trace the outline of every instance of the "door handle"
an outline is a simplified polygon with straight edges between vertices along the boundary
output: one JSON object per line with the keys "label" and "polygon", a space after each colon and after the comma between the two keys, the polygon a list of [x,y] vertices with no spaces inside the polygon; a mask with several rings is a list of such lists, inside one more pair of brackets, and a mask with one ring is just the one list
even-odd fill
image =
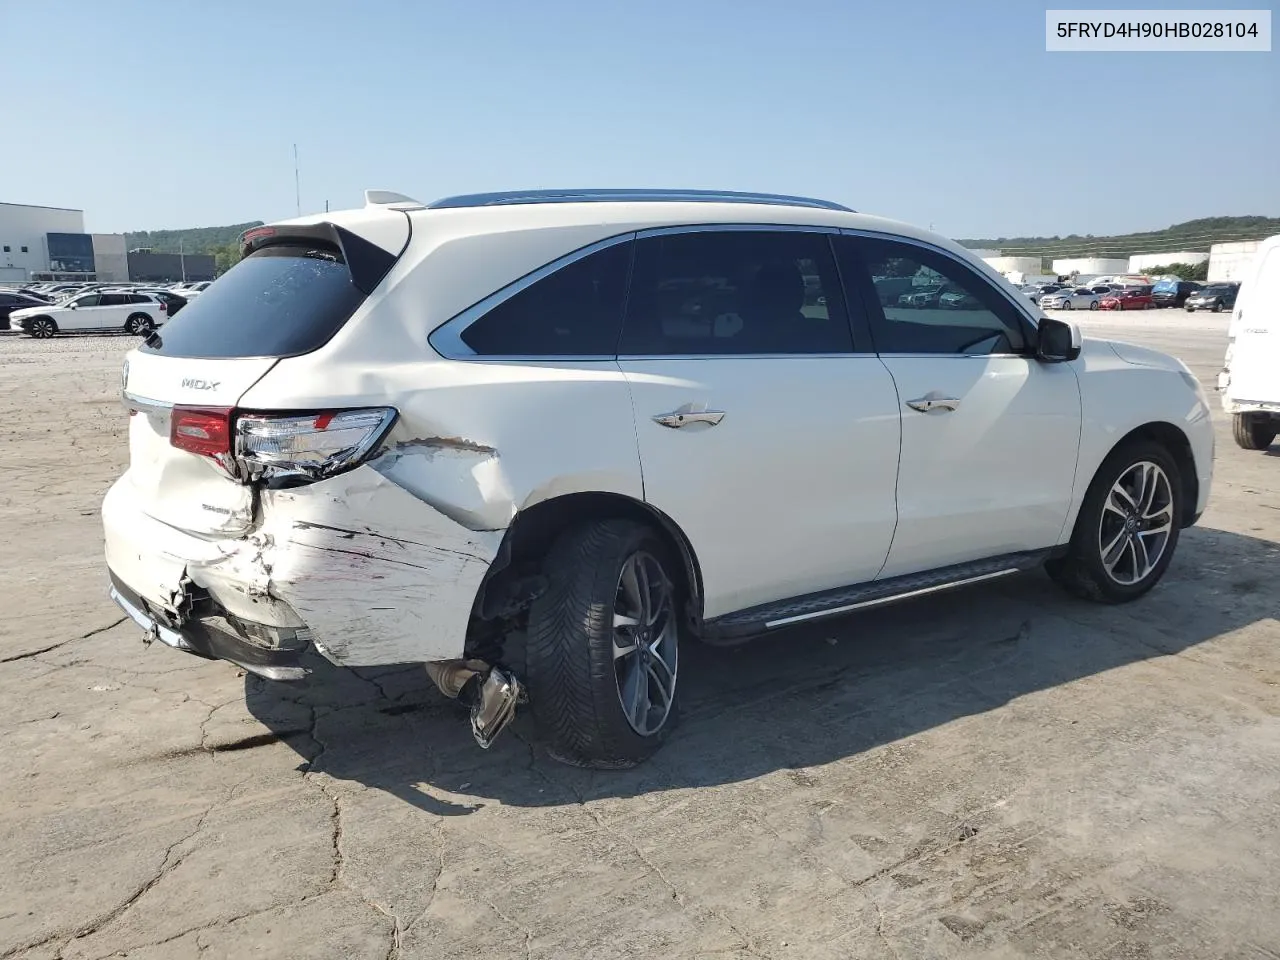
{"label": "door handle", "polygon": [[705,424],[709,426],[714,426],[720,423],[726,415],[723,411],[705,409],[705,405],[688,403],[683,405],[670,413],[655,415],[651,419],[660,425],[671,428],[680,428],[695,424]]}
{"label": "door handle", "polygon": [[906,401],[907,405],[917,411],[925,413],[944,412],[951,412],[957,409],[960,403],[958,398],[944,396],[935,390],[921,398]]}

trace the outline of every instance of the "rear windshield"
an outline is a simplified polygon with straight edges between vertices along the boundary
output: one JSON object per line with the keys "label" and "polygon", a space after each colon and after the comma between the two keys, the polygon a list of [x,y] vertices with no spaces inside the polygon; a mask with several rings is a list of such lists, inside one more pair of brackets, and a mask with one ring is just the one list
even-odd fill
{"label": "rear windshield", "polygon": [[352,282],[346,263],[336,250],[310,245],[273,245],[254,252],[192,300],[142,345],[142,351],[161,355],[200,358],[286,357],[307,353],[321,347],[342,327],[366,297]]}

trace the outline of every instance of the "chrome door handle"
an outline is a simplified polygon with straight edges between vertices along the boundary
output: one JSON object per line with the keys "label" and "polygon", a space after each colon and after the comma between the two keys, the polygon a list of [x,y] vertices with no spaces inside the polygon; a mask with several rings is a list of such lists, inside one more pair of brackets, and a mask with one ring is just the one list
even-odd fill
{"label": "chrome door handle", "polygon": [[705,424],[709,426],[714,426],[720,423],[726,415],[723,411],[705,409],[705,405],[688,403],[669,413],[652,416],[652,420],[660,425],[671,428],[680,428],[695,424]]}
{"label": "chrome door handle", "polygon": [[961,402],[958,398],[944,396],[934,390],[922,398],[906,401],[907,405],[913,409],[923,413],[948,412],[956,410]]}

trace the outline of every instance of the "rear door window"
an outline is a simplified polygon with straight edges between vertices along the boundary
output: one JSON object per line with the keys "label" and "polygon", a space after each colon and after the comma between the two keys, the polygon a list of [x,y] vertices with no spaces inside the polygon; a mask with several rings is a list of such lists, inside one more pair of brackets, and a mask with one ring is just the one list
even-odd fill
{"label": "rear door window", "polygon": [[288,357],[308,353],[322,346],[340,329],[366,298],[354,284],[346,263],[337,249],[311,244],[283,244],[261,248],[245,258],[148,339],[140,350],[161,355],[200,358]]}
{"label": "rear door window", "polygon": [[827,233],[804,231],[704,230],[638,239],[620,355],[633,356],[782,355],[840,354],[853,352],[853,340]]}

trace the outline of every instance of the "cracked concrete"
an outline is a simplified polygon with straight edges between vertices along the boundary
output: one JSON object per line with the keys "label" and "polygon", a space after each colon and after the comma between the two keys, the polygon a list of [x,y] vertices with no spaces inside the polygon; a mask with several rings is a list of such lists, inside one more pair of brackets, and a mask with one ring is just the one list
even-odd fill
{"label": "cracked concrete", "polygon": [[[96,504],[127,456],[115,394],[125,338],[78,337],[41,342],[0,338],[0,399],[31,414],[0,425],[10,483],[0,504],[0,570],[9,589],[0,652],[0,960],[205,960],[212,957],[526,960],[581,957],[878,958],[1278,956],[1280,922],[1280,595],[1269,587],[1280,565],[1279,457],[1236,450],[1220,418],[1216,493],[1201,526],[1186,533],[1166,582],[1140,604],[1112,609],[1070,601],[1038,575],[823,625],[740,650],[683,650],[683,723],[651,764],[607,774],[552,763],[523,715],[488,753],[472,746],[463,709],[437,695],[420,667],[321,671],[303,684],[276,685],[142,641],[106,599]],[[1225,340],[1221,329],[1166,313],[1129,319],[1136,338],[1181,355],[1211,385]],[[78,445],[74,477],[48,423],[96,440]]]}

